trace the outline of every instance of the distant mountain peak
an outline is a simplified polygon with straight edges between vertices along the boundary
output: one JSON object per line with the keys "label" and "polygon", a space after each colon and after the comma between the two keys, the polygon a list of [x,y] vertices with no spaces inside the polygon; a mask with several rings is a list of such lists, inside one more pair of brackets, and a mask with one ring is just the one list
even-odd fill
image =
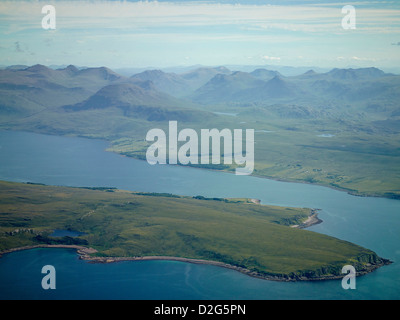
{"label": "distant mountain peak", "polygon": [[219,73],[214,76],[208,83],[209,84],[216,85],[224,83],[224,84],[235,83],[244,83],[248,84],[253,83],[256,81],[261,81],[254,77],[250,74],[242,71],[236,71],[230,74],[225,74]]}
{"label": "distant mountain peak", "polygon": [[232,77],[248,77],[249,75],[249,73],[241,71],[235,71],[231,74],[229,75]]}
{"label": "distant mountain peak", "polygon": [[217,74],[231,74],[231,71],[225,67],[221,66],[219,67],[213,67],[215,68],[209,67],[200,67],[194,70],[187,72],[181,76],[187,79],[206,77],[208,78],[208,81],[213,76]]}
{"label": "distant mountain peak", "polygon": [[361,79],[366,78],[364,79],[376,78],[381,77],[385,75],[385,72],[375,67],[369,67],[367,68],[362,68],[352,69],[354,68],[343,69],[335,68],[328,72],[327,74],[337,79],[346,80],[357,79]]}
{"label": "distant mountain peak", "polygon": [[284,79],[280,75],[276,75],[275,77],[265,83],[264,88],[270,97],[281,97],[290,96],[294,94],[294,88]]}
{"label": "distant mountain peak", "polygon": [[223,66],[221,66],[219,67],[212,68],[215,70],[221,73],[225,73],[227,74],[232,72],[227,68]]}
{"label": "distant mountain peak", "polygon": [[107,67],[106,67],[103,66],[98,68],[101,72],[114,75],[117,75],[117,73]]}
{"label": "distant mountain peak", "polygon": [[214,84],[218,83],[222,81],[225,81],[227,77],[227,75],[223,74],[217,74],[212,78],[211,78],[209,82],[210,84]]}
{"label": "distant mountain peak", "polygon": [[281,75],[278,75],[274,76],[270,81],[269,79],[268,83],[283,83],[281,84],[285,83],[285,82],[282,77]]}
{"label": "distant mountain peak", "polygon": [[159,69],[154,69],[150,70],[146,70],[140,73],[145,74],[150,74],[159,75],[166,74],[165,72]]}
{"label": "distant mountain peak", "polygon": [[10,70],[19,71],[24,70],[28,68],[28,66],[24,65],[12,65],[7,67],[6,66],[5,70]]}
{"label": "distant mountain peak", "polygon": [[308,70],[308,71],[303,74],[305,75],[313,75],[318,74],[312,69]]}
{"label": "distant mountain peak", "polygon": [[105,80],[109,80],[113,81],[121,78],[121,76],[110,69],[106,67],[102,66],[104,67],[93,67],[80,70],[79,73],[81,75],[91,75],[99,77]]}
{"label": "distant mountain peak", "polygon": [[75,74],[79,72],[79,69],[73,65],[68,65],[65,69],[61,69],[64,70],[71,74]]}
{"label": "distant mountain peak", "polygon": [[45,72],[49,72],[53,70],[45,66],[40,64],[37,64],[32,66],[25,68],[24,71],[34,72],[36,73]]}
{"label": "distant mountain peak", "polygon": [[278,71],[274,71],[262,68],[257,68],[259,69],[256,69],[250,73],[253,76],[261,80],[269,80],[279,75],[280,77],[281,75]]}
{"label": "distant mountain peak", "polygon": [[148,80],[152,81],[157,80],[161,77],[166,76],[168,74],[163,71],[158,69],[153,69],[155,70],[147,70],[131,76],[131,78],[135,78],[144,80]]}

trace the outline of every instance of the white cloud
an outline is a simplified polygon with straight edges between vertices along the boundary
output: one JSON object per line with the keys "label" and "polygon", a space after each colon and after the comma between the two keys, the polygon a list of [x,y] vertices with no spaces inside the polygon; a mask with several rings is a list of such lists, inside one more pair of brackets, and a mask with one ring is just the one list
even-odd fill
{"label": "white cloud", "polygon": [[349,62],[375,62],[379,59],[374,58],[362,57],[354,56],[348,57],[338,56],[340,57],[336,57],[337,62],[338,61]]}
{"label": "white cloud", "polygon": [[377,60],[374,58],[370,58],[360,57],[354,56],[350,58],[352,59],[350,60],[359,61],[363,61],[372,62]]}
{"label": "white cloud", "polygon": [[280,61],[281,59],[282,58],[278,57],[269,56],[266,55],[262,57],[264,60],[273,61]]}
{"label": "white cloud", "polygon": [[[230,26],[234,25],[241,26],[248,30],[256,30],[279,29],[289,31],[316,32],[340,32],[342,15],[340,8],[322,5],[294,5],[290,6],[270,5],[240,5],[194,2],[190,1],[183,3],[164,2],[160,3],[155,1],[145,2],[111,1],[64,1],[54,2],[57,15],[57,25],[61,28],[84,29],[106,28],[117,29],[134,29],[160,27],[180,27]],[[39,27],[42,16],[41,8],[45,3],[37,1],[0,1],[0,8],[3,21],[15,23],[10,31]],[[398,29],[400,10],[361,8],[357,8],[357,22],[365,24],[369,31],[375,29],[380,30],[384,27],[389,30]]]}
{"label": "white cloud", "polygon": [[[382,44],[393,44],[400,32],[400,9],[389,10],[383,6],[367,1],[369,6],[353,3],[357,11],[357,29],[350,32],[342,29],[341,22],[343,16],[340,5],[309,4],[305,5],[238,5],[201,2],[150,2],[73,0],[50,1],[56,7],[57,29],[50,32],[41,29],[41,7],[48,3],[44,1],[0,1],[0,42],[3,46],[1,59],[6,59],[7,49],[10,56],[17,47],[14,43],[27,44],[32,51],[45,57],[52,56],[53,61],[64,52],[69,53],[69,59],[77,59],[81,65],[89,62],[105,64],[116,63],[116,59],[102,48],[110,47],[120,51],[119,63],[149,64],[166,63],[180,63],[187,61],[186,56],[194,63],[213,64],[247,62],[251,61],[277,63],[300,63],[310,62],[325,63],[362,63],[367,64],[368,60],[365,56],[377,58],[397,63],[399,59],[395,54],[382,49]],[[51,46],[44,48],[43,43],[45,36],[54,40]],[[17,56],[20,60],[25,53],[20,52]],[[389,49],[396,50],[397,47],[386,45]]]}

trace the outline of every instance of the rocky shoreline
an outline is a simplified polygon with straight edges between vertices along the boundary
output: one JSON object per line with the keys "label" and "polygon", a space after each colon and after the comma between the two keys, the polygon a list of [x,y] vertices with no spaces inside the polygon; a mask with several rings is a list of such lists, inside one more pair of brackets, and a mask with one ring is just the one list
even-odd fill
{"label": "rocky shoreline", "polygon": [[[170,256],[147,256],[125,257],[104,257],[92,256],[99,251],[93,248],[77,245],[49,244],[44,244],[40,245],[36,245],[20,247],[7,250],[0,252],[0,257],[5,254],[17,251],[39,248],[60,248],[73,249],[77,252],[79,259],[84,260],[90,263],[112,263],[126,261],[139,261],[160,260],[177,261],[198,264],[207,264],[234,270],[255,278],[267,280],[285,282],[308,281],[335,280],[344,278],[345,274],[341,274],[337,268],[329,267],[322,267],[316,271],[306,271],[288,274],[272,274],[259,272],[242,267],[221,262],[201,259],[194,259]],[[365,275],[381,267],[393,263],[389,260],[374,256],[365,258],[369,261],[362,263],[360,259],[357,271],[357,276]],[[322,220],[318,218],[318,212],[322,209],[310,209],[310,214],[304,222],[298,225],[293,225],[290,227],[304,229],[316,224],[322,223]],[[252,203],[260,204],[259,199],[251,199]]]}
{"label": "rocky shoreline", "polygon": [[[149,256],[127,257],[95,257],[91,255],[99,251],[95,249],[76,245],[32,245],[5,250],[0,252],[0,259],[4,253],[5,254],[23,250],[26,250],[38,248],[54,248],[75,249],[80,259],[87,261],[90,263],[112,263],[126,261],[141,261],[160,260],[177,261],[198,264],[207,264],[225,268],[237,271],[252,277],[266,280],[284,282],[311,281],[333,280],[342,279],[346,274],[318,274],[306,271],[298,274],[268,274],[255,271],[242,267],[216,261],[168,256]],[[388,265],[392,263],[389,259],[378,258],[376,262],[372,263],[366,263],[362,269],[358,270],[356,275],[359,276],[367,274],[385,265]],[[330,268],[322,268],[322,270],[326,269]]]}
{"label": "rocky shoreline", "polygon": [[[234,270],[240,272],[249,276],[266,280],[285,282],[308,281],[335,280],[341,279],[345,276],[337,266],[323,266],[319,269],[314,271],[308,270],[287,274],[275,274],[260,272],[254,270],[250,270],[244,267],[233,265],[227,263],[216,261],[169,256],[145,256],[123,257],[107,257],[93,256],[98,250],[80,245],[66,244],[40,244],[36,245],[26,246],[0,251],[0,258],[5,254],[17,251],[39,248],[58,248],[73,249],[77,252],[79,259],[84,260],[90,263],[112,263],[126,261],[139,261],[160,260],[177,261],[198,264],[207,264]],[[373,255],[359,257],[355,267],[358,276],[367,274],[381,267],[393,263],[389,260]],[[316,224],[322,223],[322,220],[318,218],[318,214],[321,209],[310,209],[310,213],[307,219],[299,225],[293,225],[290,227],[304,229]],[[256,204],[260,204],[260,200],[256,199],[250,199],[250,201]]]}
{"label": "rocky shoreline", "polygon": [[322,209],[310,209],[310,214],[309,216],[302,224],[298,225],[293,225],[292,227],[296,228],[303,229],[307,228],[313,225],[319,224],[323,222],[324,221],[319,218],[318,217],[318,212]]}
{"label": "rocky shoreline", "polygon": [[[250,270],[246,268],[220,262],[200,259],[193,259],[169,256],[154,256],[132,257],[92,257],[84,254],[79,257],[92,263],[110,263],[126,261],[141,261],[162,260],[186,262],[186,263],[203,264],[212,265],[237,271],[252,277],[266,280],[284,282],[311,281],[335,280],[342,279],[346,274],[329,274],[315,275],[311,272],[306,272],[298,274],[266,274]],[[385,265],[391,264],[392,262],[386,259],[379,258],[378,262],[374,264],[368,263],[360,270],[356,271],[356,276],[361,276],[369,273]]]}
{"label": "rocky shoreline", "polygon": [[44,245],[33,245],[14,248],[1,251],[0,252],[0,257],[1,259],[2,255],[14,252],[39,248],[58,248],[71,249],[75,249],[77,252],[80,258],[83,257],[90,257],[90,254],[95,253],[98,251],[94,249],[76,245],[48,245],[42,244]]}
{"label": "rocky shoreline", "polygon": [[[318,212],[322,210],[323,209],[319,209],[313,208],[311,209],[310,210],[310,214],[306,220],[302,223],[298,225],[291,225],[291,227],[295,228],[304,229],[309,227],[313,225],[319,224],[323,222],[318,216]],[[252,203],[260,205],[261,204],[261,200],[253,198],[249,200],[252,202]]]}

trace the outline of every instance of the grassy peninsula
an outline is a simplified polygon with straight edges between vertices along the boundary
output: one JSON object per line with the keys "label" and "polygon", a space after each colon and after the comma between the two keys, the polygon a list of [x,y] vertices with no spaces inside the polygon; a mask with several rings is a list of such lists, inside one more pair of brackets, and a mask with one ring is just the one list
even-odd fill
{"label": "grassy peninsula", "polygon": [[[77,188],[15,183],[0,181],[0,253],[23,247],[46,246],[70,246],[80,249],[85,259],[101,262],[141,259],[174,259],[202,263],[210,263],[232,268],[262,278],[288,281],[293,280],[316,280],[342,277],[341,268],[347,264],[353,265],[360,274],[367,273],[388,262],[369,250],[348,242],[292,226],[302,225],[314,211],[308,208],[290,208],[262,205],[248,199],[228,199],[180,196],[176,195],[122,191],[112,188]],[[77,230],[85,234],[75,238],[55,238],[50,236],[55,229]]]}

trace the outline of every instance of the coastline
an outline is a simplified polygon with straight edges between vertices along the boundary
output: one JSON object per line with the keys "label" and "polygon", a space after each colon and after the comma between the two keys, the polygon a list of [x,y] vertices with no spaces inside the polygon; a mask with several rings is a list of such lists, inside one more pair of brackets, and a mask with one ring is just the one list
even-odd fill
{"label": "coastline", "polygon": [[324,221],[319,218],[318,217],[318,212],[322,210],[323,209],[310,209],[310,214],[306,220],[304,222],[299,225],[292,225],[291,227],[293,228],[304,229],[323,222]]}
{"label": "coastline", "polygon": [[[253,173],[249,176],[276,181],[283,182],[304,184],[317,186],[324,187],[341,192],[345,192],[351,196],[389,199],[400,200],[400,195],[390,196],[382,194],[376,193],[363,193],[359,191],[333,185],[321,183],[313,183],[306,181],[293,179],[274,177],[256,174]],[[88,136],[84,134],[75,133],[71,134],[67,134],[51,133],[39,131],[31,130],[16,130],[11,128],[1,129],[0,127],[0,131],[12,131],[33,133],[37,134],[54,136],[63,137],[72,137],[92,140],[96,140],[101,141],[108,145],[104,148],[104,152],[108,152],[116,154],[122,157],[124,157],[142,161],[147,161],[142,158],[135,156],[125,154],[112,150],[112,140],[105,138]],[[236,174],[230,170],[226,169],[209,169],[202,167],[198,167],[187,165],[183,165],[179,164],[167,164],[170,165],[188,167],[196,169]]]}
{"label": "coastline", "polygon": [[[280,276],[259,274],[259,273],[240,267],[223,263],[222,262],[196,259],[192,259],[177,257],[156,256],[138,257],[93,257],[89,255],[92,253],[96,253],[95,249],[74,245],[39,245],[35,246],[29,246],[11,249],[7,251],[0,252],[0,258],[3,254],[15,251],[37,248],[64,248],[75,249],[81,259],[96,263],[109,263],[121,261],[155,260],[167,260],[201,264],[210,264],[235,270],[251,276],[268,280],[285,281],[316,280],[341,279],[344,275],[332,276],[328,275],[319,277],[312,277],[314,278],[304,277],[288,278]],[[317,223],[321,223],[323,221],[318,218],[316,214],[310,214],[306,221],[299,225],[298,228],[306,228]],[[359,275],[368,273],[380,267],[390,263],[379,263],[368,267],[368,271],[363,271]],[[209,170],[232,173],[224,170],[206,169]],[[276,180],[276,179],[259,176],[261,178]],[[313,184],[314,183],[302,182],[296,182],[299,183]],[[203,168],[194,168],[198,170]],[[285,180],[277,180],[281,182]],[[315,211],[319,209],[311,209]],[[253,201],[251,202],[255,203],[257,202]]]}
{"label": "coastline", "polygon": [[[126,257],[94,257],[90,255],[99,251],[95,249],[77,245],[31,245],[0,251],[0,259],[5,254],[24,250],[28,250],[40,248],[50,248],[75,249],[79,259],[87,261],[89,263],[113,263],[127,261],[152,261],[157,260],[176,261],[188,263],[211,265],[230,269],[255,278],[272,281],[283,282],[313,281],[336,280],[343,279],[343,274],[336,275],[328,274],[317,276],[308,276],[309,272],[306,272],[302,274],[265,274],[242,267],[229,264],[217,261],[200,259],[188,258],[169,256],[148,256]],[[356,276],[360,276],[368,274],[381,267],[393,263],[393,262],[387,259],[380,258],[379,263],[373,264],[366,264],[365,268],[357,272]]]}
{"label": "coastline", "polygon": [[[303,180],[292,179],[275,177],[261,175],[252,173],[250,176],[258,178],[281,182],[294,183],[304,184],[317,186],[324,187],[337,191],[341,192],[345,192],[352,196],[361,197],[365,197],[380,198],[389,199],[400,200],[400,196],[385,196],[384,194],[374,193],[362,193],[361,191],[349,189],[344,187],[334,186],[330,184],[318,183],[314,183]],[[236,174],[232,170],[226,169],[208,169],[203,167],[199,167],[188,165],[183,165],[178,163],[176,164],[167,164],[167,165],[187,167],[203,170],[228,173],[231,174]],[[114,153],[120,155],[120,156],[142,161],[146,161],[144,159],[130,155],[123,154],[113,150],[108,150],[111,148],[107,148],[103,151]],[[112,141],[94,138],[88,138],[92,139],[104,141],[110,144]],[[82,136],[78,135],[77,137],[83,138],[87,138],[86,136]]]}

